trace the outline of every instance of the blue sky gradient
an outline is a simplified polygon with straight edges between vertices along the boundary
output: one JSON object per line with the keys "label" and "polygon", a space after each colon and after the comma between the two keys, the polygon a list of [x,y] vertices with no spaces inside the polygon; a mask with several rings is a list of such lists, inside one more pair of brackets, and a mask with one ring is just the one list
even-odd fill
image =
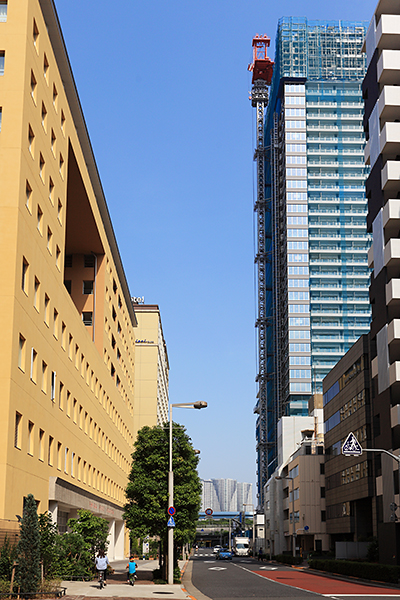
{"label": "blue sky gradient", "polygon": [[253,413],[256,391],[256,293],[254,261],[254,165],[253,160],[255,116],[248,98],[252,79],[247,67],[252,58],[252,37],[257,33],[271,36],[270,57],[274,57],[274,40],[278,19],[283,16],[305,16],[311,19],[371,20],[376,0],[324,2],[317,0],[270,2],[266,1],[224,0],[122,0],[112,3],[101,0],[55,0],[56,6],[132,296],[144,296],[146,303],[159,304],[170,362],[170,402],[208,401],[209,407],[204,411],[175,410],[173,419],[185,425],[195,447],[201,450],[200,477],[231,478],[255,484],[255,419]]}

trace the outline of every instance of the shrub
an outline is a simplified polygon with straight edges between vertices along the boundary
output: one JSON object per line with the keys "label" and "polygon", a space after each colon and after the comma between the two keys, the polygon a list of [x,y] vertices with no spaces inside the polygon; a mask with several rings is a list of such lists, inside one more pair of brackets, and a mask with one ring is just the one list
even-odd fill
{"label": "shrub", "polygon": [[385,582],[397,584],[400,576],[400,567],[389,565],[383,565],[372,563],[347,561],[343,560],[319,559],[310,559],[309,564],[310,568],[344,575]]}
{"label": "shrub", "polygon": [[29,494],[25,500],[22,519],[20,525],[20,536],[17,548],[18,554],[18,559],[17,580],[20,586],[21,594],[36,592],[39,586],[41,578],[40,559],[40,537],[36,502],[33,495]]}

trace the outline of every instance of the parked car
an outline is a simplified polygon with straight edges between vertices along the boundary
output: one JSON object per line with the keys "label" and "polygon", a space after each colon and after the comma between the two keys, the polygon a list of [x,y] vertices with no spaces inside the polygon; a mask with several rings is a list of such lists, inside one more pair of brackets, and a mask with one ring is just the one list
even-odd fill
{"label": "parked car", "polygon": [[220,548],[216,556],[216,559],[225,560],[232,560],[233,556],[233,555],[232,551],[226,548]]}
{"label": "parked car", "polygon": [[213,549],[213,553],[215,554],[219,553],[217,552],[223,547],[219,545],[216,545]]}

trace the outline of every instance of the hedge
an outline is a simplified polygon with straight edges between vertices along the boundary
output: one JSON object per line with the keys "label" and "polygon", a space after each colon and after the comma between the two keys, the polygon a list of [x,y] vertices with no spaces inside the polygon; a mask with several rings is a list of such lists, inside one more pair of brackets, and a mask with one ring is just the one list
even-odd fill
{"label": "hedge", "polygon": [[366,579],[379,581],[397,584],[400,577],[400,567],[398,566],[376,564],[376,563],[357,562],[341,560],[323,559],[311,559],[307,562],[311,568],[318,570]]}

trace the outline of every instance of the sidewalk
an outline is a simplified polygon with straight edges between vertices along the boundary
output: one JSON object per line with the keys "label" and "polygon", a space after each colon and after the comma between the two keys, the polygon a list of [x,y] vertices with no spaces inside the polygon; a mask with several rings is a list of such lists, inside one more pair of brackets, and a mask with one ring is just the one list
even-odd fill
{"label": "sidewalk", "polygon": [[[158,561],[154,560],[150,561],[137,561],[138,567],[137,573],[139,577],[134,586],[129,585],[126,580],[126,565],[128,560],[122,561],[113,561],[111,564],[114,570],[114,574],[109,576],[106,587],[100,590],[97,581],[84,582],[80,581],[64,581],[61,585],[66,588],[65,600],[81,600],[84,598],[123,598],[141,600],[151,598],[155,599],[168,597],[172,600],[185,600],[190,597],[187,592],[182,589],[181,584],[155,584],[150,580],[152,571],[158,567]],[[179,560],[179,565],[182,570],[185,563]]]}

